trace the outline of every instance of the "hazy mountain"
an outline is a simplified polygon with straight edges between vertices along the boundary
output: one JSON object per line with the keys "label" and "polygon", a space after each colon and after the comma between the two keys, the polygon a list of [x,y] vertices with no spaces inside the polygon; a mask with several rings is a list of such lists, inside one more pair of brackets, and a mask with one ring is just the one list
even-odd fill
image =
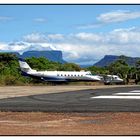
{"label": "hazy mountain", "polygon": [[8,53],[16,55],[18,57],[20,57],[20,54],[17,52],[11,52],[4,51],[0,52],[1,53]]}
{"label": "hazy mountain", "polygon": [[61,51],[52,50],[48,51],[27,51],[22,54],[20,54],[17,52],[6,52],[8,51],[4,52],[4,51],[0,53],[8,53],[15,54],[19,59],[19,57],[24,58],[37,57],[37,58],[40,57],[44,57],[52,61],[63,63],[65,63],[67,62],[63,60],[62,52]]}
{"label": "hazy mountain", "polygon": [[94,64],[94,66],[97,66],[102,67],[107,66],[116,61],[120,59],[125,60],[126,63],[131,66],[135,66],[135,64],[139,59],[140,61],[140,58],[138,57],[131,57],[120,55],[122,56],[109,55],[105,55],[104,58],[101,59],[101,60]]}
{"label": "hazy mountain", "polygon": [[65,63],[67,62],[63,60],[62,51],[56,50],[55,46],[51,44],[47,43],[30,43],[22,41],[19,41],[15,42],[11,42],[6,46],[5,46],[0,50],[1,52],[10,53],[16,54],[17,57],[27,58],[28,57],[44,57],[52,61],[63,63]]}
{"label": "hazy mountain", "polygon": [[21,56],[22,58],[37,57],[37,58],[40,57],[44,57],[52,61],[63,63],[65,63],[67,62],[63,60],[62,51],[51,50],[49,51],[30,51],[24,52]]}

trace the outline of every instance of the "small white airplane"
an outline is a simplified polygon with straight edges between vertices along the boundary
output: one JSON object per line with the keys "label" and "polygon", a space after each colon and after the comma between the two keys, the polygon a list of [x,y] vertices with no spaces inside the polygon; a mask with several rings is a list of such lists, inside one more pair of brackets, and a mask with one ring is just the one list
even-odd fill
{"label": "small white airplane", "polygon": [[20,58],[19,59],[19,63],[21,71],[21,73],[23,76],[27,76],[38,79],[43,81],[50,82],[62,82],[79,81],[100,81],[101,79],[102,78],[98,75],[92,75],[90,71],[39,71],[31,69],[31,67],[26,63],[24,59]]}
{"label": "small white airplane", "polygon": [[105,85],[106,84],[111,84],[115,83],[115,84],[119,83],[123,83],[123,78],[122,80],[119,76],[115,75],[107,75],[105,76],[104,76],[100,79],[103,79]]}

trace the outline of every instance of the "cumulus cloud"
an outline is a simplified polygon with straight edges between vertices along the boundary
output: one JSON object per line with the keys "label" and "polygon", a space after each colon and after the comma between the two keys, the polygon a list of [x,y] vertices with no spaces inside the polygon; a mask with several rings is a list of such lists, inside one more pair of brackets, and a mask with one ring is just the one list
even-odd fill
{"label": "cumulus cloud", "polygon": [[3,43],[0,43],[0,52],[19,52],[21,54],[26,51],[36,50],[37,51],[41,51],[52,50],[56,50],[56,49],[52,44],[48,43],[32,43],[21,41],[17,42]]}
{"label": "cumulus cloud", "polygon": [[25,42],[34,43],[39,43],[46,42],[47,41],[47,37],[43,34],[37,33],[31,33],[33,34],[25,35],[23,38],[23,39]]}
{"label": "cumulus cloud", "polygon": [[72,36],[76,38],[87,42],[87,41],[94,42],[98,42],[102,40],[103,39],[102,36],[94,33],[89,33],[81,32],[83,33],[79,33]]}
{"label": "cumulus cloud", "polygon": [[7,44],[5,43],[0,42],[0,50],[2,50],[2,51],[7,49]]}
{"label": "cumulus cloud", "polygon": [[63,40],[64,38],[65,37],[61,34],[49,34],[47,37],[52,40]]}
{"label": "cumulus cloud", "polygon": [[117,10],[118,11],[113,11],[105,13],[103,13],[96,17],[96,23],[87,24],[78,26],[78,27],[76,28],[81,29],[96,28],[107,24],[114,23],[122,22],[135,19],[140,18],[140,12],[138,11],[131,11]]}
{"label": "cumulus cloud", "polygon": [[14,42],[12,43],[0,43],[0,51],[9,52],[10,51],[11,52],[15,52],[15,51],[19,52],[23,52],[21,51],[25,49],[29,46],[25,43],[21,42]]}
{"label": "cumulus cloud", "polygon": [[42,34],[31,34],[24,36],[24,42],[19,42],[11,43],[5,44],[7,43],[0,43],[0,50],[8,50],[17,51],[21,52],[29,50],[60,50],[63,52],[63,56],[66,61],[81,64],[93,64],[100,59],[106,55],[124,55],[136,57],[140,56],[140,38],[140,29],[135,27],[130,27],[132,28],[117,29],[104,33],[89,33],[83,32],[64,35],[62,34],[46,34],[48,35]]}
{"label": "cumulus cloud", "polygon": [[140,30],[134,27],[130,28],[124,29],[118,29],[114,30],[108,34],[110,43],[121,44],[132,44],[130,45],[139,44],[140,42],[140,38],[139,40],[140,34]]}
{"label": "cumulus cloud", "polygon": [[[56,49],[62,50],[64,53],[64,57],[67,61],[71,61],[84,64],[87,63],[93,63],[108,54],[113,55],[125,55],[132,56],[134,57],[139,56],[140,52],[140,39],[139,41],[140,35],[140,30],[134,27],[130,28],[124,29],[116,29],[110,32],[102,34],[98,33],[83,33],[85,32],[80,33],[67,35],[64,42],[55,42],[55,45]],[[69,38],[71,38],[71,42],[70,40]]]}

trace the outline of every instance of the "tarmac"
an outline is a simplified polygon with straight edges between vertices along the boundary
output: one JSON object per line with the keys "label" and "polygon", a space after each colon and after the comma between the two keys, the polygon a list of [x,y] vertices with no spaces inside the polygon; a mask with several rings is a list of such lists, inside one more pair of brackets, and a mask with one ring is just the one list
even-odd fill
{"label": "tarmac", "polygon": [[0,111],[29,112],[135,112],[140,111],[140,86],[134,86],[130,87],[115,87],[111,88],[93,89],[86,89],[71,91],[66,91],[57,93],[53,93],[49,94],[44,92],[37,95],[32,95],[17,97],[13,97],[1,98],[0,101]]}

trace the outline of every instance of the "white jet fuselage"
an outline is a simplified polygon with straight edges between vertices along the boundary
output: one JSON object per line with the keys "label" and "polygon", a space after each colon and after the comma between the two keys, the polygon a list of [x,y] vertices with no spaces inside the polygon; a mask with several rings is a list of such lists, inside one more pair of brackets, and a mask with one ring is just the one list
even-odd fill
{"label": "white jet fuselage", "polygon": [[26,61],[21,58],[19,58],[19,62],[21,70],[21,74],[25,76],[27,76],[41,80],[45,81],[54,82],[62,82],[79,81],[101,81],[100,76],[96,75],[92,75],[90,71],[37,71],[33,69],[28,65]]}
{"label": "white jet fuselage", "polygon": [[80,71],[79,72],[75,71],[42,71],[30,70],[32,71],[28,71],[27,74],[29,76],[39,78],[40,76],[41,80],[48,81],[100,81],[100,76],[96,75],[92,75],[90,72]]}

